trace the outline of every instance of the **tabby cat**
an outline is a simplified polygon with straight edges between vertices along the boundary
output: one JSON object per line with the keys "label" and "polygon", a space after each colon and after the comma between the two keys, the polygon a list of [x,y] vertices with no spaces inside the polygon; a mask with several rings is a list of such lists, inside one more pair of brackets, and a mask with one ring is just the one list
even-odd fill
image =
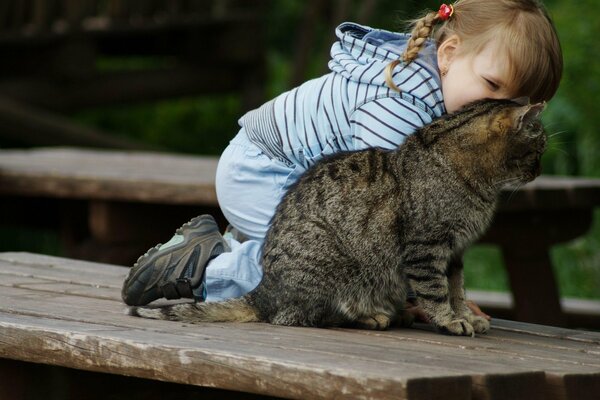
{"label": "tabby cat", "polygon": [[458,335],[471,335],[489,330],[489,321],[472,313],[465,303],[461,257],[464,250],[484,232],[491,222],[500,190],[507,183],[523,183],[533,180],[540,172],[540,158],[545,148],[546,138],[539,116],[545,105],[524,105],[508,100],[483,100],[471,104],[454,114],[444,116],[419,130],[395,151],[373,149],[337,154],[321,161],[308,170],[288,192],[276,210],[262,250],[263,280],[256,289],[243,297],[215,303],[180,304],[159,308],[132,308],[130,314],[144,317],[192,322],[241,321],[265,321],[273,324],[318,327],[350,325],[371,329],[385,329],[402,314],[408,290],[412,288],[419,304],[435,326],[442,332]]}

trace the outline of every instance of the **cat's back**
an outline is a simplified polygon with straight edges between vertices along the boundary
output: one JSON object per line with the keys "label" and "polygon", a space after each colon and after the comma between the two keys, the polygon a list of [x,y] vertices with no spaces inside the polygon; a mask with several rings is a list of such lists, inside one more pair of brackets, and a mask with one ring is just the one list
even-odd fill
{"label": "cat's back", "polygon": [[305,172],[296,184],[292,186],[284,198],[276,215],[282,218],[287,219],[294,216],[296,211],[311,214],[316,213],[320,215],[338,212],[342,209],[352,209],[360,205],[364,208],[384,196],[388,197],[393,187],[399,183],[397,169],[394,163],[394,152],[378,148],[372,148],[364,150],[338,153],[321,160]]}

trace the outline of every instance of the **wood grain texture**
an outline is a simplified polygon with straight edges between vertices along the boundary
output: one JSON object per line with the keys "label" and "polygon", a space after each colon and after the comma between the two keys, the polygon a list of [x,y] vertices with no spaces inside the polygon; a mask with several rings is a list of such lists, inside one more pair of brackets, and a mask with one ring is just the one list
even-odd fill
{"label": "wood grain texture", "polygon": [[600,380],[600,334],[496,320],[489,334],[471,338],[442,336],[423,324],[414,329],[393,329],[383,332],[346,329],[314,329],[272,326],[265,324],[209,324],[193,325],[164,321],[145,320],[128,316],[120,299],[120,286],[128,270],[122,267],[23,253],[0,253],[0,357],[72,368],[288,398],[505,399],[593,399]]}
{"label": "wood grain texture", "polygon": [[99,199],[177,204],[217,205],[214,183],[217,161],[216,157],[199,157],[159,153],[70,149],[57,149],[25,150],[0,150],[0,193],[64,198]]}

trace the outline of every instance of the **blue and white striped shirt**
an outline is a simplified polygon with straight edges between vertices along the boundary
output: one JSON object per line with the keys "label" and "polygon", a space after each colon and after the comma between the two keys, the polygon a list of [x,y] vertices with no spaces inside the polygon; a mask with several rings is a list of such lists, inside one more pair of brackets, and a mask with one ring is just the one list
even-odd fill
{"label": "blue and white striped shirt", "polygon": [[435,46],[430,40],[415,61],[407,65],[400,64],[394,71],[393,79],[400,89],[400,93],[388,87],[385,81],[385,68],[392,61],[400,57],[408,39],[408,35],[378,30],[352,23],[343,23],[335,30],[339,40],[332,45],[329,67],[332,72],[319,78],[311,80],[292,90],[284,93],[255,110],[248,112],[238,122],[246,130],[249,140],[258,146],[265,154],[290,166],[296,165],[307,168],[323,156],[340,151],[358,150],[370,147],[395,148],[402,143],[406,136],[445,113],[436,58]]}

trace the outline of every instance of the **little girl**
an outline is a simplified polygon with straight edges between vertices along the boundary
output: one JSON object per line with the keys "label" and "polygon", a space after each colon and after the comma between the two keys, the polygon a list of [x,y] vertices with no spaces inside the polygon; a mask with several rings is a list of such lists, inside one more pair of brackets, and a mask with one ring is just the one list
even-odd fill
{"label": "little girl", "polygon": [[542,5],[537,0],[459,0],[453,5],[444,5],[414,22],[411,35],[378,30],[351,23],[343,23],[335,30],[339,40],[331,48],[330,73],[280,95],[240,118],[241,129],[221,156],[216,177],[216,187],[219,204],[231,227],[223,238],[213,218],[206,215],[195,218],[182,226],[168,243],[157,246],[139,258],[123,285],[122,297],[127,305],[144,305],[159,298],[193,298],[197,300],[214,301],[240,296],[254,289],[261,282],[260,249],[275,210],[283,195],[304,171],[324,156],[341,151],[358,150],[376,146],[392,150],[401,144],[406,136],[445,113],[450,113],[477,99],[529,97],[533,103],[551,100],[556,91],[562,74],[562,55],[555,28]]}

